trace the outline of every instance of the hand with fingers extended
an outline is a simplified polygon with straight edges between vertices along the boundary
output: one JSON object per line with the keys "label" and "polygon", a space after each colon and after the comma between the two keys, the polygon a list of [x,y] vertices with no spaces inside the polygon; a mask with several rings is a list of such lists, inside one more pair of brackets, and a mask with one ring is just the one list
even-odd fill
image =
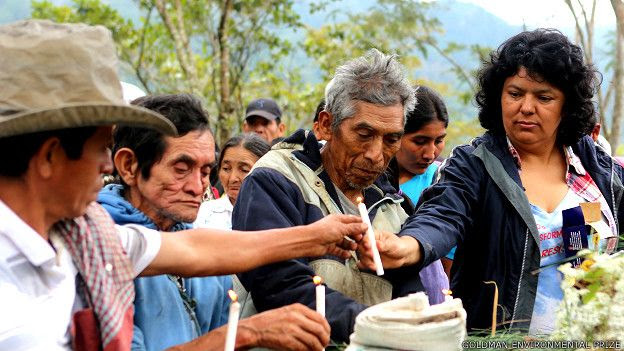
{"label": "hand with fingers extended", "polygon": [[313,350],[321,350],[329,343],[330,337],[330,327],[325,318],[313,310],[301,304],[297,303],[261,313],[240,321],[239,327],[241,331],[246,329],[250,331],[252,335],[256,335],[255,346],[267,347],[276,350],[292,350],[296,351]]}
{"label": "hand with fingers extended", "polygon": [[341,215],[331,214],[307,226],[313,233],[313,239],[318,244],[313,247],[313,252],[308,256],[315,256],[332,255],[344,258],[350,257],[349,250],[356,250],[358,246],[357,243],[361,241],[366,231],[366,225],[362,222],[360,217],[351,215]]}
{"label": "hand with fingers extended", "polygon": [[[400,237],[393,233],[381,230],[375,230],[376,243],[384,268],[390,269],[418,263],[421,259],[420,248],[418,241],[411,237],[407,236]],[[371,243],[365,235],[363,240],[359,243],[357,252],[359,257],[358,267],[371,270],[375,270],[375,266],[372,254],[372,248]]]}

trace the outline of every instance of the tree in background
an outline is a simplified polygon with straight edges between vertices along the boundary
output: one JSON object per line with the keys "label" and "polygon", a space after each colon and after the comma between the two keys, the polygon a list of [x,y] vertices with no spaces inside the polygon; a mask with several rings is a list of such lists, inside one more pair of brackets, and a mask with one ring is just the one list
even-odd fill
{"label": "tree in background", "polygon": [[[400,61],[405,65],[411,80],[418,84],[428,85],[438,91],[447,99],[452,96],[456,96],[466,105],[474,96],[476,85],[474,72],[457,63],[453,58],[453,54],[460,50],[470,50],[482,62],[490,50],[477,45],[468,48],[455,43],[441,44],[437,38],[445,33],[438,19],[430,15],[430,11],[436,4],[429,2],[416,2],[407,0],[379,0],[367,11],[359,13],[347,13],[342,21],[330,21],[319,28],[306,27],[306,38],[302,45],[309,57],[313,57],[321,69],[322,81],[327,83],[337,65],[351,58],[360,56],[371,48],[376,48],[383,52],[390,52],[400,54]],[[457,79],[457,83],[452,85],[429,81],[418,77],[415,72],[421,65],[421,60],[429,57],[431,51],[438,53],[449,64]],[[448,154],[453,146],[465,143],[471,138],[483,132],[475,115],[468,118],[455,118],[451,120],[445,153]],[[318,86],[319,91],[318,95],[322,96],[323,84]],[[451,115],[459,116],[452,111]]]}
{"label": "tree in background", "polygon": [[[606,85],[598,89],[597,96],[598,117],[601,124],[601,131],[612,147],[614,153],[618,150],[623,110],[622,99],[624,99],[624,70],[623,66],[624,34],[624,3],[620,0],[610,0],[616,17],[615,39],[613,43],[614,49],[610,59],[603,74],[603,81]],[[597,0],[587,2],[564,0],[575,20],[576,41],[582,47],[586,62],[595,64],[594,51],[595,17]]]}
{"label": "tree in background", "polygon": [[[32,18],[47,18],[61,22],[81,22],[104,25],[112,31],[125,74],[132,77],[149,93],[186,91],[201,96],[209,110],[210,122],[216,129],[217,140],[222,142],[239,131],[246,102],[261,96],[275,98],[282,108],[290,131],[311,125],[313,112],[333,71],[342,61],[359,56],[372,47],[399,54],[413,81],[434,87],[445,96],[457,96],[466,105],[474,94],[474,75],[452,59],[453,53],[467,48],[452,43],[442,47],[437,38],[443,31],[441,23],[427,11],[436,4],[403,0],[379,0],[367,11],[356,13],[344,12],[344,20],[316,28],[304,27],[292,0],[136,0],[132,3],[140,15],[129,18],[101,0],[74,0],[70,6],[56,6],[49,1],[34,0],[32,4]],[[436,52],[447,60],[458,77],[457,84],[449,85],[419,79],[414,71],[431,52]],[[461,144],[473,136],[471,126],[478,125],[473,115],[452,139]],[[339,0],[309,1],[309,14],[324,10],[327,5],[333,3],[340,5]],[[483,55],[484,49],[475,46],[470,49]],[[293,45],[291,41],[302,41],[299,46]]]}
{"label": "tree in background", "polygon": [[297,74],[284,72],[282,66],[275,64],[291,51],[291,42],[279,34],[300,26],[299,17],[293,10],[293,0],[249,0],[243,1],[221,0],[200,1],[184,0],[143,0],[136,2],[143,16],[137,23],[123,17],[114,9],[98,0],[73,0],[72,6],[55,6],[48,1],[32,1],[32,18],[47,18],[61,22],[81,22],[104,25],[112,31],[120,57],[127,71],[134,75],[148,93],[187,91],[202,97],[211,110],[211,124],[216,127],[217,140],[223,142],[239,129],[244,108],[244,102],[260,96],[271,96],[266,86],[257,81],[271,78],[271,90],[283,92],[297,91],[299,81],[275,78]]}
{"label": "tree in background", "polygon": [[624,89],[624,61],[624,3],[620,0],[611,0],[612,6],[614,10],[616,21],[615,52],[613,74],[612,80],[614,100],[611,129],[608,140],[611,144],[613,149],[617,151],[619,143],[622,116],[624,113],[623,109]]}

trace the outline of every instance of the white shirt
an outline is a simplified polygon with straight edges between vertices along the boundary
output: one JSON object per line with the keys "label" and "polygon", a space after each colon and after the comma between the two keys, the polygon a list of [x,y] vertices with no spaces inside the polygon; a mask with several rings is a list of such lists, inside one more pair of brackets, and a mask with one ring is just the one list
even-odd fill
{"label": "white shirt", "polygon": [[[76,297],[76,288],[75,283],[77,270],[69,254],[57,238],[49,238],[56,249],[1,201],[0,202],[0,350],[70,350],[69,328],[72,314],[75,309],[81,308]],[[135,225],[117,226],[120,240],[134,267],[135,276],[141,273],[152,261],[160,250],[161,238],[158,231]]]}
{"label": "white shirt", "polygon": [[232,229],[232,219],[233,206],[228,196],[224,194],[221,198],[214,200],[207,201],[201,204],[197,217],[193,225],[194,228],[210,228],[230,230]]}

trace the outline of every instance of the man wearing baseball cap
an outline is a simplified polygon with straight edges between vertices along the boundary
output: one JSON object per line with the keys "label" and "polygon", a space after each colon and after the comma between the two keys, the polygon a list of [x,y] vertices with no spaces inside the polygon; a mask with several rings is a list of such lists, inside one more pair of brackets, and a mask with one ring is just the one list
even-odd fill
{"label": "man wearing baseball cap", "polygon": [[245,133],[250,132],[255,132],[270,143],[276,138],[283,137],[286,129],[285,124],[281,122],[282,111],[274,100],[267,98],[260,98],[250,102],[246,109],[245,120],[243,126],[243,130]]}
{"label": "man wearing baseball cap", "polygon": [[[134,290],[132,282],[137,275],[176,274],[182,276],[229,274],[288,258],[338,252],[346,256],[347,252],[337,246],[353,249],[354,245],[344,242],[344,234],[359,240],[365,227],[354,217],[336,217],[309,225],[261,233],[221,232],[213,230],[190,230],[176,234],[160,232],[136,225],[115,226],[107,212],[94,201],[102,185],[102,175],[112,171],[110,148],[112,124],[152,128],[168,135],[176,135],[176,128],[158,113],[124,103],[117,73],[117,60],[110,32],[103,27],[80,24],[57,24],[49,21],[29,20],[0,26],[0,162],[0,325],[0,350],[40,349],[51,350],[81,349],[129,350],[132,336]],[[264,346],[287,349],[321,349],[329,340],[329,326],[319,314],[301,305],[255,319],[241,320],[236,341],[237,347]],[[222,349],[226,330],[222,327],[180,347],[186,349],[207,349],[208,345]]]}

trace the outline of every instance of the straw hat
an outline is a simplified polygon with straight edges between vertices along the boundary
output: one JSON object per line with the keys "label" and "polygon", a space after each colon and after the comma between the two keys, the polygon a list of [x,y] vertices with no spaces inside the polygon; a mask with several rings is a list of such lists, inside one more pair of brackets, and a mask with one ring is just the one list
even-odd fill
{"label": "straw hat", "polygon": [[83,24],[59,24],[44,20],[27,20],[0,26],[0,138],[36,132],[78,127],[122,124],[156,129],[167,134],[176,134],[176,129],[170,121],[155,112],[128,104],[123,100],[121,87],[117,73],[118,62],[111,34],[107,29],[101,26],[90,26]]}

